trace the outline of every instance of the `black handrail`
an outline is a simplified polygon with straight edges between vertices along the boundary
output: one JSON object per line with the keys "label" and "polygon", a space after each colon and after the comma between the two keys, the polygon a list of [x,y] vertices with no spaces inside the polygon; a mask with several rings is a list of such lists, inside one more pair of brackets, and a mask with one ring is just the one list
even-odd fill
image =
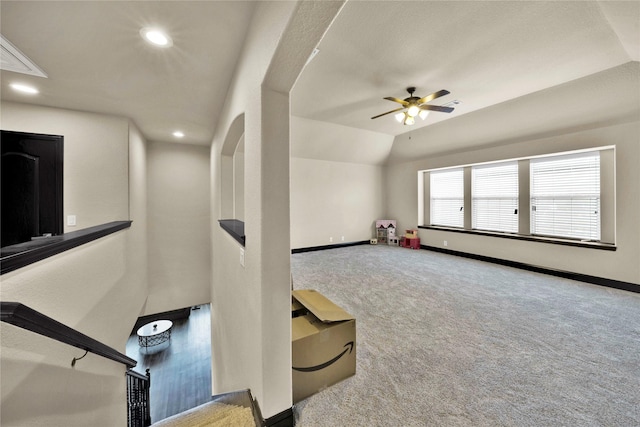
{"label": "black handrail", "polygon": [[22,243],[0,248],[0,274],[4,274],[18,269],[90,242],[116,232],[130,227],[133,221],[115,221],[60,235]]}
{"label": "black handrail", "polygon": [[15,302],[0,302],[0,320],[67,344],[93,353],[126,365],[129,369],[137,366],[137,361],[98,341],[43,314],[23,304]]}

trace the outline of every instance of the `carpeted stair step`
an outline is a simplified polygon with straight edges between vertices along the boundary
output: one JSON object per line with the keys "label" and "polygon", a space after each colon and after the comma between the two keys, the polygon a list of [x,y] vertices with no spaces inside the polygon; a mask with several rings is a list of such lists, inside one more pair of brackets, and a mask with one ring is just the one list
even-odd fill
{"label": "carpeted stair step", "polygon": [[213,397],[212,401],[162,420],[156,423],[152,424],[152,427],[259,427],[262,425],[261,416],[257,407],[252,398],[249,390],[246,390],[218,395]]}

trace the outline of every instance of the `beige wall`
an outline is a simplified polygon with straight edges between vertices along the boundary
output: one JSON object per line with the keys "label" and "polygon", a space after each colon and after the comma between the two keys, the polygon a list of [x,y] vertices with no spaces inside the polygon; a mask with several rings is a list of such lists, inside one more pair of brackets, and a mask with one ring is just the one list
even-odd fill
{"label": "beige wall", "polygon": [[[290,376],[290,327],[283,328],[271,319],[265,308],[266,299],[271,299],[273,313],[282,314],[286,310],[281,296],[283,287],[288,287],[287,282],[279,283],[264,271],[262,239],[263,230],[262,209],[262,188],[269,185],[270,177],[263,176],[262,163],[263,92],[261,84],[274,51],[288,18],[292,14],[295,3],[264,3],[257,6],[251,27],[253,31],[248,35],[211,148],[212,276],[211,298],[212,312],[212,383],[213,395],[248,388],[257,399],[266,419],[291,406],[290,383],[283,385]],[[244,248],[219,227],[218,220],[230,218],[233,214],[233,179],[232,156],[238,137],[244,133],[244,219],[247,242]],[[223,172],[223,148],[233,121],[244,113],[243,129],[231,138],[228,169]],[[266,382],[266,376],[275,374],[281,378],[276,382]],[[245,250],[245,266],[240,265],[240,250]],[[275,362],[265,358],[266,352],[280,360]],[[231,190],[224,192],[228,197],[223,200],[223,188]],[[273,265],[275,271],[282,269],[281,265]],[[286,172],[288,159],[284,159]]]}
{"label": "beige wall", "polygon": [[394,142],[393,136],[376,132],[344,126],[333,123],[317,121],[295,116],[291,116],[291,157],[372,165],[381,165],[385,164],[390,153]]}
{"label": "beige wall", "polygon": [[[58,135],[64,136],[64,202],[65,232],[72,231],[112,221],[129,219],[129,192],[127,176],[128,170],[128,119],[125,118],[15,103],[2,103],[2,129],[7,130]],[[66,215],[75,214],[77,218],[77,227],[66,227]]]}
{"label": "beige wall", "polygon": [[375,220],[385,218],[385,206],[384,164],[393,145],[393,136],[299,117],[291,117],[291,248],[302,248],[368,240],[374,235]]}
{"label": "beige wall", "polygon": [[[264,2],[257,5],[247,38],[213,140],[211,149],[212,257],[212,373],[214,394],[249,388],[258,401],[264,417],[269,418],[291,407],[290,252],[289,189],[289,104],[288,93],[311,52],[341,6],[342,2]],[[244,114],[244,200],[246,247],[242,247],[219,227],[217,220],[229,214],[227,191],[233,182],[223,182],[223,177],[233,177],[221,170],[225,163],[223,157],[232,155],[223,151],[230,129],[235,136],[233,121]],[[240,250],[244,250],[244,266],[240,265]]]}
{"label": "beige wall", "polygon": [[385,218],[384,166],[295,158],[291,158],[291,248],[302,248],[368,240],[374,236],[375,220]]}
{"label": "beige wall", "polygon": [[[146,205],[145,142],[136,128],[125,119],[56,109],[2,103],[3,128],[19,131],[65,135],[65,212],[78,214],[78,228],[116,220],[133,219],[132,227],[1,276],[2,300],[21,302],[124,353],[126,342],[146,297]],[[6,426],[118,426],[126,424],[125,366],[92,354],[88,355],[71,368],[71,358],[82,356],[83,351],[4,323],[0,330],[1,352],[1,425]]]}
{"label": "beige wall", "polygon": [[443,248],[444,239],[448,242],[447,249],[525,263],[538,266],[640,284],[640,224],[637,213],[640,208],[640,139],[640,121],[576,132],[484,149],[431,157],[407,163],[389,165],[387,187],[397,189],[389,194],[387,204],[389,212],[398,218],[400,228],[416,227],[418,223],[418,170],[514,158],[611,145],[616,145],[616,236],[617,248],[615,252],[534,242],[523,241],[424,229],[419,230],[421,244]]}
{"label": "beige wall", "polygon": [[210,302],[210,289],[211,271],[210,216],[209,147],[180,144],[171,144],[154,142],[149,144],[147,156],[148,168],[148,216],[149,268],[149,294],[144,314],[152,314]]}
{"label": "beige wall", "polygon": [[[623,65],[467,114],[396,137],[390,157],[387,184],[388,194],[387,205],[391,216],[397,216],[400,228],[416,227],[422,221],[418,219],[418,171],[428,169],[518,158],[613,145],[616,149],[616,168],[615,235],[617,250],[613,252],[585,248],[432,230],[420,230],[421,243],[442,248],[446,239],[448,249],[544,267],[640,284],[640,223],[637,219],[640,206],[640,123],[640,63],[630,62]],[[609,237],[612,231],[608,228],[602,231]]]}

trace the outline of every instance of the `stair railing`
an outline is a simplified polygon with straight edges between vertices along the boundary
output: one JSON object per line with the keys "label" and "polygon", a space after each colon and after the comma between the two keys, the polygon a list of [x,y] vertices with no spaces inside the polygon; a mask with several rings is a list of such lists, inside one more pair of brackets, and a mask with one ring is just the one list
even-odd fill
{"label": "stair railing", "polygon": [[146,368],[146,376],[131,370],[126,371],[127,389],[128,427],[147,427],[151,425],[150,406],[150,370]]}
{"label": "stair railing", "polygon": [[0,320],[67,344],[124,364],[129,368],[133,368],[137,365],[137,361],[98,341],[43,314],[20,303],[14,302],[0,302]]}
{"label": "stair railing", "polygon": [[41,313],[23,304],[15,302],[0,302],[0,320],[78,348],[85,350],[85,355],[79,358],[72,358],[71,367],[89,352],[93,353],[126,365],[128,418],[130,427],[146,427],[151,425],[149,399],[150,377],[148,368],[146,376],[130,370],[137,365],[137,361],[100,342]]}

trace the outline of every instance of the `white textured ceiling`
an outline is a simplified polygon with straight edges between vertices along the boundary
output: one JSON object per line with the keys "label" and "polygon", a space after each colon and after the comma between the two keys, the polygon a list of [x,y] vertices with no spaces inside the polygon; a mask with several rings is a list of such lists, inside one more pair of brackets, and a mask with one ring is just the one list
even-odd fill
{"label": "white textured ceiling", "polygon": [[[2,99],[7,100],[124,116],[132,119],[148,139],[154,141],[175,141],[171,133],[178,128],[186,134],[182,142],[207,145],[211,143],[214,128],[221,110],[256,3],[245,1],[1,1],[0,5],[2,34],[49,75],[46,79],[2,71]],[[164,49],[155,48],[145,43],[138,33],[145,26],[159,26],[169,32],[173,39],[173,47]],[[27,97],[13,92],[6,87],[13,81],[29,82],[41,89],[38,96]]]}
{"label": "white textured ceiling", "polygon": [[[320,51],[304,71],[293,91],[292,112],[299,116],[393,135],[397,135],[507,101],[636,60],[640,57],[640,2],[545,1],[352,1],[347,3],[319,47]],[[432,112],[425,121],[417,120],[414,126],[398,125],[392,114],[373,120],[373,116],[396,108],[400,105],[382,98],[388,96],[405,98],[408,85],[417,87],[416,95],[422,97],[444,88],[451,93],[430,103],[441,105],[453,100],[462,101],[451,114]]]}
{"label": "white textured ceiling", "polygon": [[[292,115],[395,136],[544,90],[640,59],[640,1],[589,1],[352,1],[348,1],[319,45],[320,53],[307,65],[292,91]],[[48,79],[2,71],[2,99],[130,117],[150,141],[173,141],[172,130],[181,128],[186,134],[183,142],[209,145],[256,2],[243,1],[1,1],[1,33],[48,74]],[[418,97],[446,88],[451,94],[431,102],[438,106],[455,99],[462,101],[453,114],[432,112],[426,120],[411,127],[398,124],[391,115],[372,120],[372,116],[397,107],[383,96],[406,97],[405,87],[416,86]],[[154,24],[165,27],[175,40],[172,49],[157,50],[145,44],[137,33],[141,27]],[[11,92],[6,85],[16,80],[31,82],[41,89],[40,95],[28,98]]]}

